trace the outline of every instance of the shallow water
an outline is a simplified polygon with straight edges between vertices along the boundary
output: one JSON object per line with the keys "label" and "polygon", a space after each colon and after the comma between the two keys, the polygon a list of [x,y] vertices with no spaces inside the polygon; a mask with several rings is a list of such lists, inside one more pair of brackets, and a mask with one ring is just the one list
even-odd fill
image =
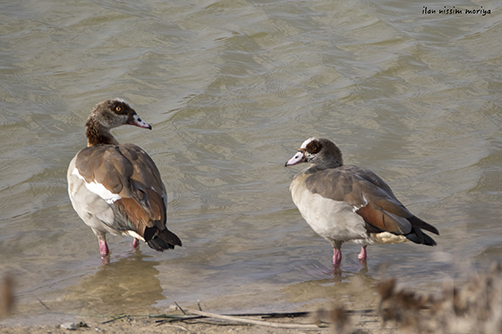
{"label": "shallow water", "polygon": [[[422,14],[422,5],[440,9],[436,4],[395,1],[151,1],[69,1],[39,0],[0,3],[0,157],[0,273],[11,273],[16,279],[16,291],[20,305],[32,305],[31,311],[45,312],[38,300],[44,301],[52,310],[74,314],[160,313],[175,302],[191,306],[198,301],[214,310],[238,309],[245,311],[316,309],[319,305],[354,296],[348,285],[357,278],[363,282],[363,293],[369,293],[384,272],[413,287],[460,278],[502,256],[502,228],[499,222],[502,182],[501,82],[502,58],[502,5],[489,1],[456,3],[456,8],[491,9],[490,15],[456,15]],[[113,131],[118,141],[138,144],[154,158],[168,190],[168,226],[182,239],[184,247],[160,254],[143,245],[137,253],[130,249],[131,238],[109,237],[112,264],[102,267],[96,238],[72,209],[66,190],[66,168],[74,154],[86,145],[83,125],[94,104],[114,96],[126,99],[153,128],[152,132],[126,126]],[[282,167],[305,139],[318,135],[335,140],[344,152],[345,162],[370,168],[383,178],[410,210],[439,229],[438,248],[406,244],[369,247],[368,273],[359,273],[356,245],[343,245],[342,280],[337,286],[326,272],[330,268],[332,252],[330,244],[316,235],[300,216],[289,195],[288,184],[301,167]]]}

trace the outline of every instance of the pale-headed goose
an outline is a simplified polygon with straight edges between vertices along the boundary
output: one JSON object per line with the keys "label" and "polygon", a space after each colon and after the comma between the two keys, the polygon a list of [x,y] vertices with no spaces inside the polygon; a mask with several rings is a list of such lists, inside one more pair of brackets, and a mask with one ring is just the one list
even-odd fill
{"label": "pale-headed goose", "polygon": [[310,162],[311,166],[298,173],[294,178],[290,186],[293,201],[298,208],[302,216],[317,234],[328,240],[334,248],[333,264],[335,270],[339,268],[342,258],[341,247],[344,242],[352,242],[362,246],[361,251],[358,256],[361,263],[365,263],[367,256],[366,245],[385,243],[397,243],[410,240],[414,243],[435,246],[436,242],[421,230],[423,229],[439,235],[439,230],[410,213],[404,205],[399,202],[388,185],[380,178],[369,170],[351,165],[343,165],[342,153],[338,147],[330,140],[319,138],[309,138],[301,146],[299,150],[285,165],[290,166],[306,162]]}
{"label": "pale-headed goose", "polygon": [[121,99],[105,100],[96,106],[86,122],[88,147],[79,151],[70,163],[67,175],[69,195],[74,208],[80,217],[92,230],[98,239],[101,257],[104,264],[109,262],[109,250],[106,240],[106,233],[117,235],[128,235],[134,238],[132,246],[136,248],[141,240],[157,251],[162,251],[182,245],[180,239],[166,228],[166,217],[167,195],[158,170],[150,156],[138,146],[131,144],[119,144],[110,132],[111,129],[125,124],[151,129],[150,125],[142,120],[128,103]]}

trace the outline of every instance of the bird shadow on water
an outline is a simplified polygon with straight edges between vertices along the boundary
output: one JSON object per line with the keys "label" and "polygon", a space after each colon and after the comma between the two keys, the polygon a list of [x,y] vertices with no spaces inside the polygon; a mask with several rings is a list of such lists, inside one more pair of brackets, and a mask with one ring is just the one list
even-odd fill
{"label": "bird shadow on water", "polygon": [[158,301],[166,299],[163,293],[163,289],[157,277],[159,272],[156,268],[161,262],[147,260],[152,256],[144,255],[138,250],[129,256],[99,267],[97,272],[92,275],[85,277],[77,284],[68,288],[68,293],[64,295],[65,300],[73,302],[79,313],[103,315],[129,314],[150,312]]}

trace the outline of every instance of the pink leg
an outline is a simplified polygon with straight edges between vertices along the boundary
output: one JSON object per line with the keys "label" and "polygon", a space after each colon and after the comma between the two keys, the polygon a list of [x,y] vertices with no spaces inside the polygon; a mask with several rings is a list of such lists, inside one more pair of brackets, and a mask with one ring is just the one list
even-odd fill
{"label": "pink leg", "polygon": [[366,249],[367,246],[362,246],[361,249],[360,253],[358,255],[359,262],[362,263],[366,262],[367,258],[367,254]]}
{"label": "pink leg", "polygon": [[334,248],[333,263],[333,273],[335,277],[335,280],[338,281],[341,279],[341,275],[342,273],[340,267],[341,262],[342,258],[342,254],[341,249]]}
{"label": "pink leg", "polygon": [[105,240],[99,240],[99,243],[100,253],[102,257],[107,256],[109,253],[109,249],[107,244]]}
{"label": "pink leg", "polygon": [[333,263],[333,265],[335,269],[340,267],[341,262],[342,258],[342,254],[341,249],[334,248]]}
{"label": "pink leg", "polygon": [[109,250],[106,240],[98,240],[99,244],[101,259],[103,264],[109,264]]}
{"label": "pink leg", "polygon": [[133,243],[131,245],[133,249],[137,249],[135,248],[139,247],[139,240],[135,238],[134,237]]}

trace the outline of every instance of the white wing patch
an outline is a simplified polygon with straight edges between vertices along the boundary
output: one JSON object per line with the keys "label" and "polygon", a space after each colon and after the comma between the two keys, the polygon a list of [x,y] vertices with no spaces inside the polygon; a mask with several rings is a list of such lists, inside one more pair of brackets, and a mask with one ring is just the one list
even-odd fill
{"label": "white wing patch", "polygon": [[364,203],[358,206],[353,206],[353,212],[355,212],[359,210],[361,208],[365,207],[368,203],[367,199],[365,197],[363,192],[362,194],[361,193],[362,197]]}
{"label": "white wing patch", "polygon": [[117,200],[121,199],[121,195],[115,194],[108,190],[105,186],[100,183],[96,182],[92,182],[88,183],[85,179],[85,178],[80,175],[77,168],[75,168],[72,173],[78,177],[79,178],[83,180],[85,185],[88,190],[99,196],[109,204],[113,204]]}
{"label": "white wing patch", "polygon": [[137,233],[131,230],[127,230],[129,231],[123,231],[123,235],[127,235],[135,238],[142,241],[145,241],[145,239]]}

